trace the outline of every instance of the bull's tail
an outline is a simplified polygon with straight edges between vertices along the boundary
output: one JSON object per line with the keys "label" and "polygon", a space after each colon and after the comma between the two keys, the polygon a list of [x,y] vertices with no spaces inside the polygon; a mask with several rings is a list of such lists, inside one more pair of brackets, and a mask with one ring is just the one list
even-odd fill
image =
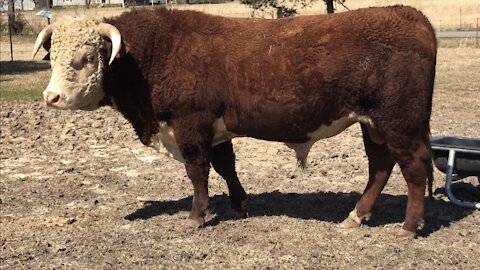
{"label": "bull's tail", "polygon": [[433,199],[433,184],[434,180],[433,173],[433,163],[432,156],[433,158],[433,153],[430,140],[431,135],[430,130],[430,126],[428,122],[427,123],[426,122],[427,128],[423,139],[428,148],[429,154],[429,159],[424,161],[426,162],[427,168],[427,188],[429,198],[432,202]]}
{"label": "bull's tail", "polygon": [[428,195],[430,200],[433,201],[433,180],[434,182],[433,173],[433,166],[432,161],[431,159],[428,163],[427,181],[428,193]]}

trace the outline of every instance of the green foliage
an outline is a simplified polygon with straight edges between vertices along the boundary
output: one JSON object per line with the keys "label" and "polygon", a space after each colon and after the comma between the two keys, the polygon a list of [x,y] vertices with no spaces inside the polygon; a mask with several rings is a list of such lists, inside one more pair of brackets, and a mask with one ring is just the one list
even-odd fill
{"label": "green foliage", "polygon": [[297,8],[303,8],[308,6],[316,0],[241,0],[241,3],[248,5],[255,10],[262,10],[266,8],[271,7],[275,8],[280,11],[279,17],[291,17],[297,15]]}
{"label": "green foliage", "polygon": [[333,13],[333,2],[337,2],[343,6],[346,0],[241,0],[241,3],[248,5],[255,10],[262,10],[266,8],[271,7],[275,8],[281,12],[278,17],[291,17],[297,15],[297,10],[304,8],[310,5],[315,2],[319,1],[323,1],[326,5],[330,4],[332,8]]}
{"label": "green foliage", "polygon": [[[288,5],[291,7],[287,7],[287,3],[288,4],[293,2],[289,0],[241,0],[241,3],[244,4],[251,6],[254,10],[261,10],[270,7],[276,8],[277,10],[280,9],[282,13],[280,17],[291,17],[296,15],[297,13],[297,8],[295,4],[291,5]],[[297,1],[293,0],[293,1],[298,2],[304,7],[311,3],[314,0],[303,0]]]}
{"label": "green foliage", "polygon": [[0,99],[1,101],[32,100],[40,99],[42,98],[42,94],[40,90],[22,90],[8,91],[0,90]]}

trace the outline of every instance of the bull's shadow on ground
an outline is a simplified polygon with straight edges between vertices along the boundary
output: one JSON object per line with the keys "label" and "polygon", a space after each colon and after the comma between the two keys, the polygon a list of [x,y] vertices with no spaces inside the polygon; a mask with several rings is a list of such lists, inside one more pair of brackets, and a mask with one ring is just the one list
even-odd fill
{"label": "bull's shadow on ground", "polygon": [[[323,221],[335,223],[339,223],[346,218],[361,195],[356,192],[347,193],[339,192],[292,193],[274,192],[247,195],[248,217],[271,216],[286,216],[294,218]],[[461,208],[453,204],[439,199],[432,201],[426,198],[426,227],[420,232],[420,236],[427,236],[443,227],[447,227],[451,224],[471,214],[474,210]],[[371,220],[365,223],[369,226],[374,227],[403,222],[404,218],[407,199],[407,195],[396,195],[382,194],[379,199],[373,212]],[[124,218],[133,221],[139,219],[147,219],[160,215],[170,215],[190,210],[192,196],[178,200],[156,201],[146,201],[143,207],[128,215]],[[228,194],[212,196],[210,203],[215,215],[205,226],[215,226],[224,220],[235,219],[231,214],[230,203]],[[465,184],[458,187],[454,187],[457,191],[477,189],[472,184]],[[444,192],[444,189],[438,189],[436,193]]]}
{"label": "bull's shadow on ground", "polygon": [[10,61],[1,61],[0,64],[0,74],[3,75],[11,75],[18,74],[27,73],[46,70],[50,69],[50,64],[46,61],[42,62],[36,61],[27,61],[17,60],[12,62]]}

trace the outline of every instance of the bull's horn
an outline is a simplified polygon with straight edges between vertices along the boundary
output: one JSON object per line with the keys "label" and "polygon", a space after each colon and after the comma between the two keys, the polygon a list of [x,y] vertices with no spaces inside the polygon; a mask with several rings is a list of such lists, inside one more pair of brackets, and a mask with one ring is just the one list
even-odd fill
{"label": "bull's horn", "polygon": [[48,25],[38,34],[34,47],[33,51],[32,58],[33,59],[39,50],[40,48],[45,42],[47,40],[51,37],[52,33],[52,25]]}
{"label": "bull's horn", "polygon": [[110,24],[104,23],[100,23],[98,26],[97,30],[101,36],[106,37],[107,37],[111,40],[112,44],[112,51],[109,62],[109,66],[112,63],[116,56],[120,51],[121,47],[121,35],[118,29],[114,26]]}

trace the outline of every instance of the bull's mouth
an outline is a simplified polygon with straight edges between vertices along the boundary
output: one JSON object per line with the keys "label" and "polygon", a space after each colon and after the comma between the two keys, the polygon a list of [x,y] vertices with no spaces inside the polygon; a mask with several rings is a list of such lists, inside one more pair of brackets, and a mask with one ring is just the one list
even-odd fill
{"label": "bull's mouth", "polygon": [[78,110],[91,111],[96,109],[100,107],[100,105],[98,104],[85,104],[81,105],[79,104],[77,105],[65,106],[65,104],[56,104],[45,101],[46,106],[50,108],[61,110]]}
{"label": "bull's mouth", "polygon": [[56,104],[51,103],[47,101],[45,101],[46,106],[52,108],[61,110],[65,110],[69,109],[69,108],[62,106],[60,106]]}

